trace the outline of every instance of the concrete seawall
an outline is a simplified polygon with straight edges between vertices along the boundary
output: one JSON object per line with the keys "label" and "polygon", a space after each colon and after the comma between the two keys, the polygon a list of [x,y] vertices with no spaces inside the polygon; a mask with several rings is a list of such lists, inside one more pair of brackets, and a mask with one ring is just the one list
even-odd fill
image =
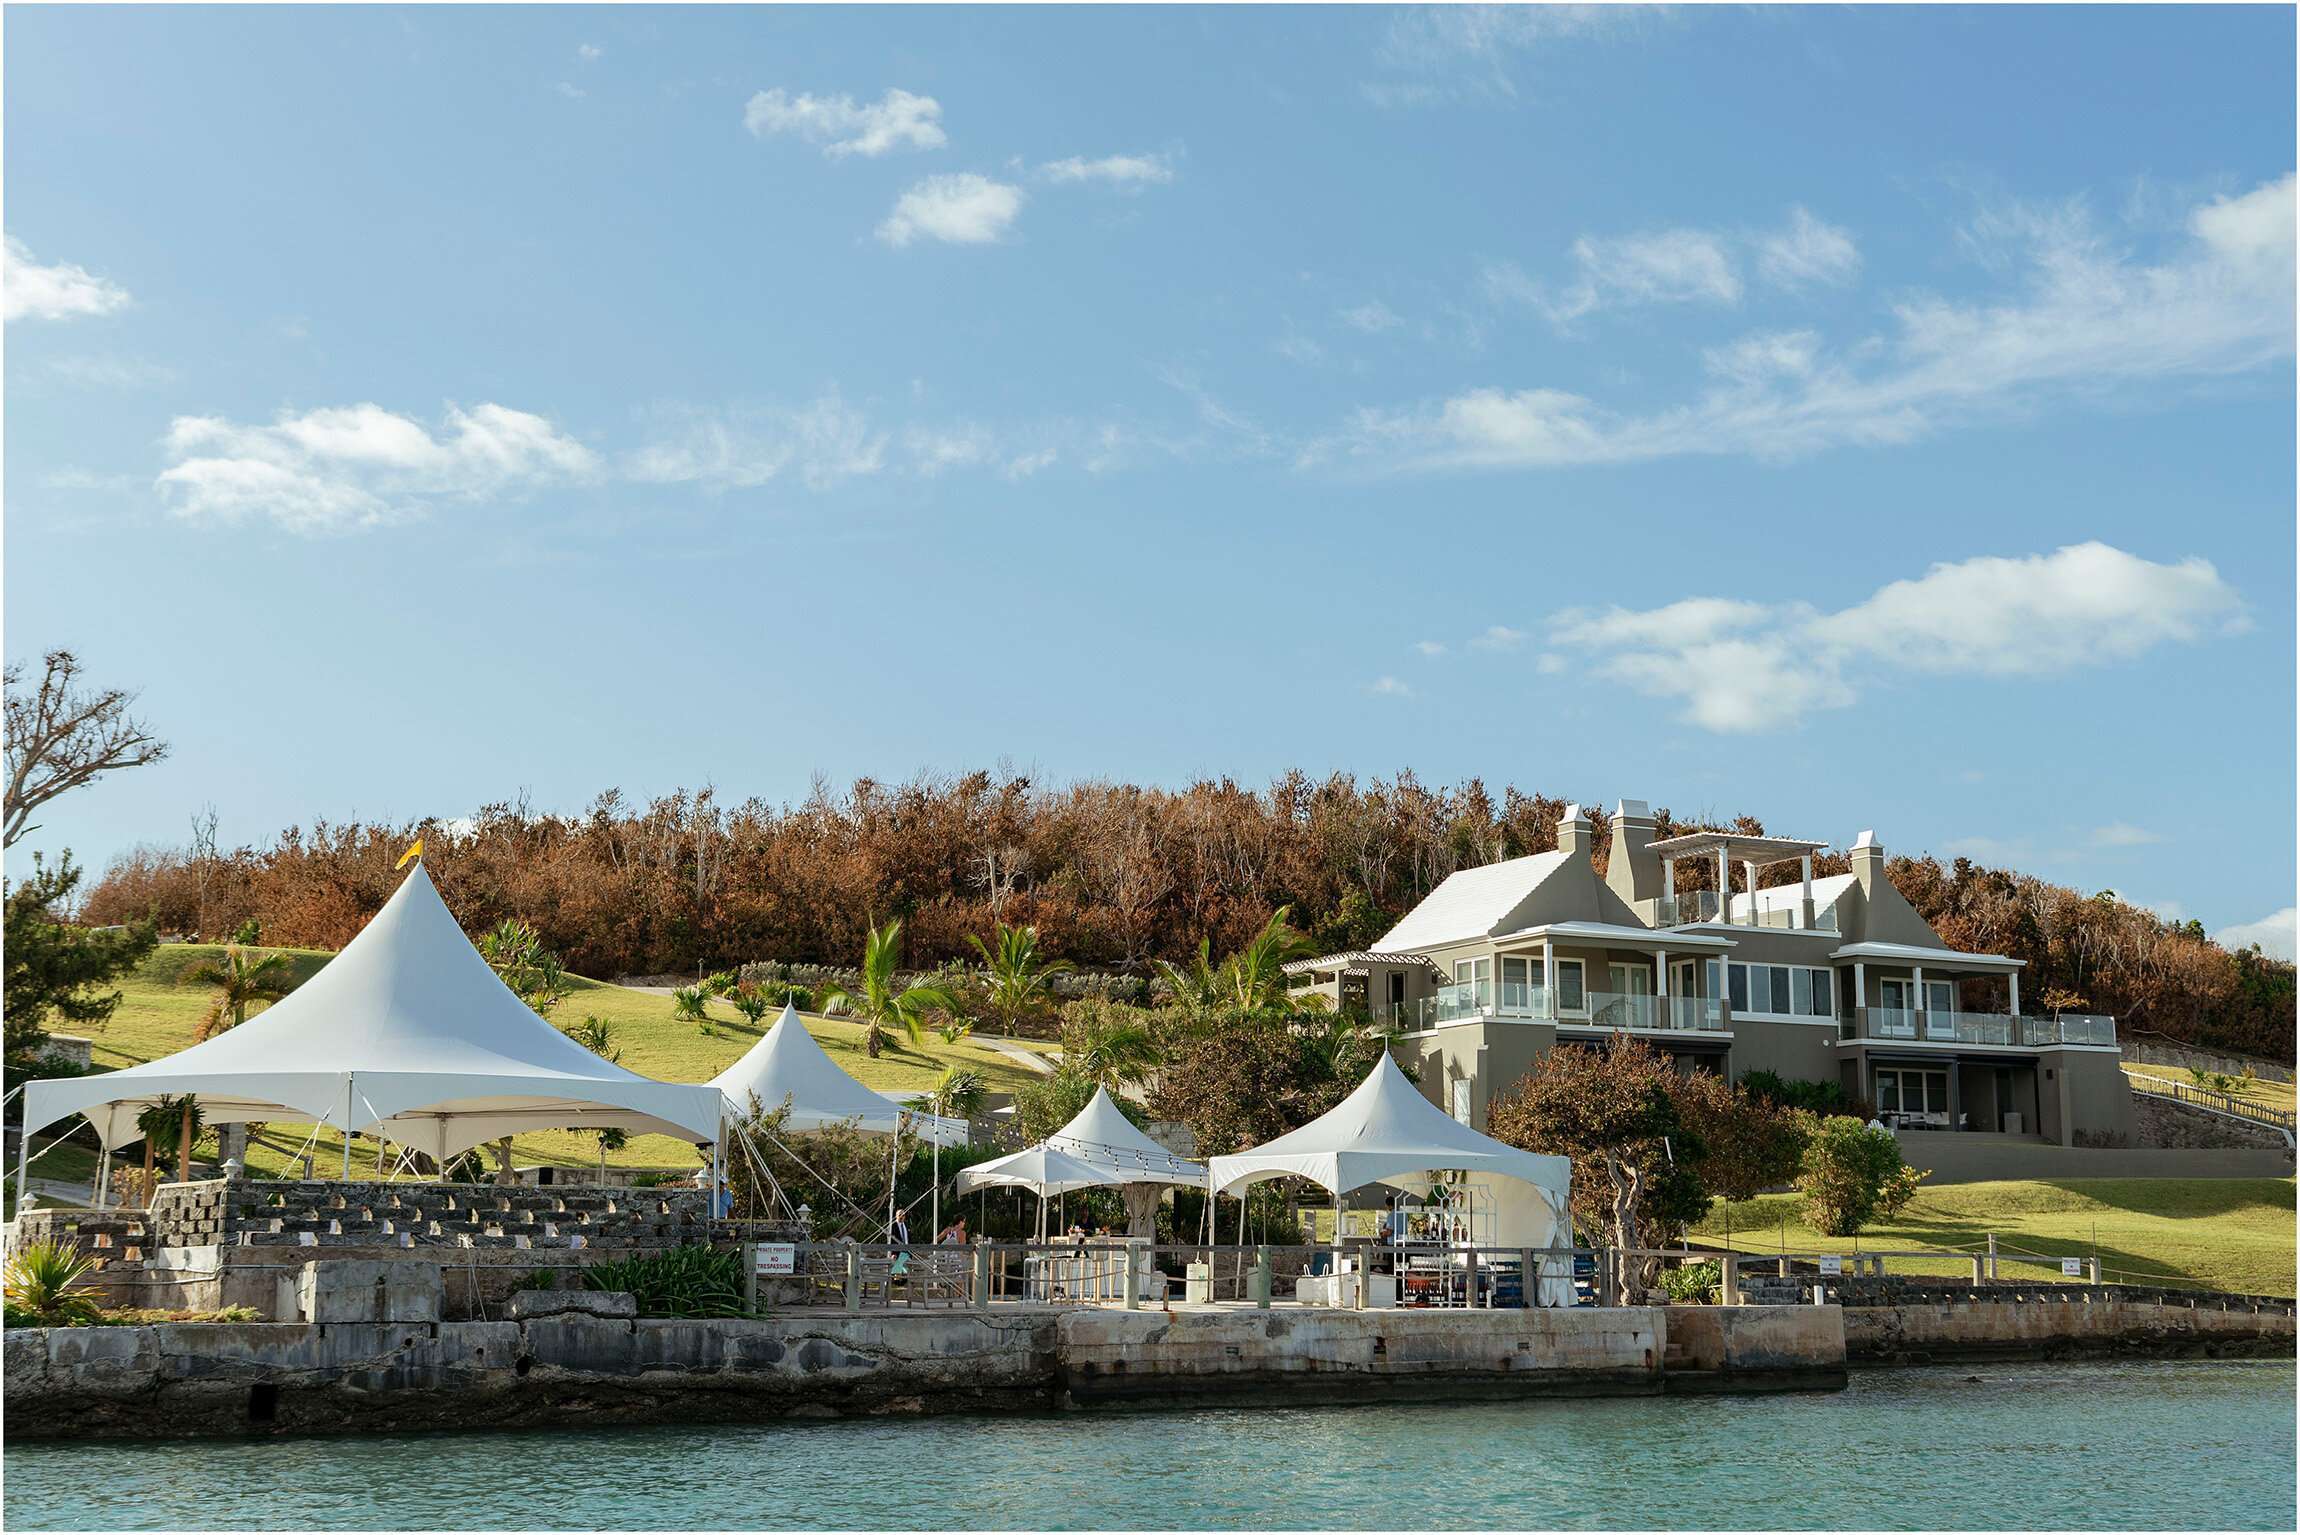
{"label": "concrete seawall", "polygon": [[1672,1308],[1348,1312],[1302,1308],[1143,1312],[1078,1308],[690,1321],[638,1320],[576,1312],[508,1322],[223,1324],[15,1330],[6,1333],[6,1434],[13,1440],[379,1431],[392,1429],[698,1421],[1280,1401],[1290,1403],[1831,1388],[1845,1384],[1843,1321],[1836,1308],[1767,1308],[1767,1318],[1687,1317],[1694,1344],[1671,1349]]}
{"label": "concrete seawall", "polygon": [[2101,1299],[2022,1303],[1961,1301],[1845,1309],[1847,1362],[1864,1365],[1948,1363],[2099,1357],[2291,1357],[2295,1352],[2295,1319],[2290,1304],[2274,1308],[2201,1306]]}

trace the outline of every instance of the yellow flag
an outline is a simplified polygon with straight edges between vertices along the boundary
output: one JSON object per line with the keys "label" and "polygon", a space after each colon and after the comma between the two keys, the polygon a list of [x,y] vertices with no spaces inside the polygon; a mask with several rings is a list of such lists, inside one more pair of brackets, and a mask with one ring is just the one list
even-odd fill
{"label": "yellow flag", "polygon": [[418,859],[422,856],[423,845],[419,838],[403,855],[394,869],[403,868],[409,861]]}

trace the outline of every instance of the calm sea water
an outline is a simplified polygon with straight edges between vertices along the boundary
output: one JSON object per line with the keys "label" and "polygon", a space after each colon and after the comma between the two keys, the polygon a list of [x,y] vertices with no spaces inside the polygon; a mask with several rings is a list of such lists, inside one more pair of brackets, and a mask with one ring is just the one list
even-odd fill
{"label": "calm sea water", "polygon": [[10,1448],[5,1457],[4,1518],[9,1529],[309,1529],[1178,1528],[2007,1528],[2294,1529],[2296,1372],[2290,1363],[2166,1363],[1859,1372],[1844,1394],[784,1423],[753,1426]]}

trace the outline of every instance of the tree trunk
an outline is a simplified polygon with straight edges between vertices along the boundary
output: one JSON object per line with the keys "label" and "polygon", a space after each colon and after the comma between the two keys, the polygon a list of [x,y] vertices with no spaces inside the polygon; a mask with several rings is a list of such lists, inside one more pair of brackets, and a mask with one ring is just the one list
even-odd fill
{"label": "tree trunk", "polygon": [[512,1180],[511,1155],[512,1138],[507,1135],[490,1144],[496,1159],[497,1183],[508,1185]]}
{"label": "tree trunk", "polygon": [[142,1203],[145,1208],[150,1208],[155,1183],[156,1165],[156,1142],[147,1135],[144,1148]]}
{"label": "tree trunk", "polygon": [[187,1106],[181,1111],[179,1151],[177,1170],[177,1182],[188,1182],[191,1155],[193,1118],[191,1109]]}

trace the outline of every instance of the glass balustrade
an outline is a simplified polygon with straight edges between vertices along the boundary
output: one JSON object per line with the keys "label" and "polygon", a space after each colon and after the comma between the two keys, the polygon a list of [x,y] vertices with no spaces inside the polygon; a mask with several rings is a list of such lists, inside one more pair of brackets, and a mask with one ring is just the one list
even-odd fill
{"label": "glass balustrade", "polygon": [[1920,1040],[1929,1043],[2036,1047],[2058,1044],[2115,1044],[2113,1018],[2067,1014],[2057,1019],[2022,1017],[1991,1013],[1950,1013],[1871,1007],[1860,1009],[1856,1020],[1860,1037],[1885,1040]]}

